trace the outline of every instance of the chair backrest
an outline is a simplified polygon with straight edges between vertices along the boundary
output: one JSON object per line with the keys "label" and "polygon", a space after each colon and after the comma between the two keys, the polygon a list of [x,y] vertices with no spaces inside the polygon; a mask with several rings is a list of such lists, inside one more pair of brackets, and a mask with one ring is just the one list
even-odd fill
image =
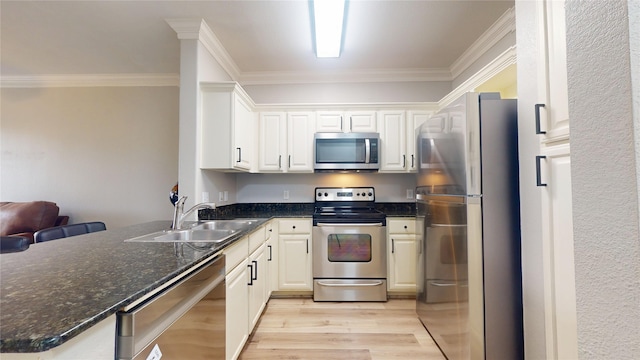
{"label": "chair backrest", "polygon": [[106,230],[106,225],[102,222],[89,222],[85,223],[81,223],[56,227],[40,230],[34,234],[34,239],[36,243],[85,234],[100,231]]}
{"label": "chair backrest", "polygon": [[26,237],[20,236],[2,236],[0,239],[0,253],[10,253],[23,251],[28,249],[30,245],[30,239]]}

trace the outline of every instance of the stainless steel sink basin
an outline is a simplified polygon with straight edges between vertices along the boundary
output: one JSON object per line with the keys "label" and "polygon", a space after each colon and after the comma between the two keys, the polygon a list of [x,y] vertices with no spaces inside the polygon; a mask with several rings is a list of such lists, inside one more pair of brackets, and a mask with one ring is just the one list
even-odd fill
{"label": "stainless steel sink basin", "polygon": [[191,229],[198,230],[240,230],[249,226],[259,221],[258,219],[235,219],[233,220],[211,220],[203,222],[196,223]]}
{"label": "stainless steel sink basin", "polygon": [[225,241],[237,232],[239,230],[227,229],[209,229],[205,230],[199,229],[183,229],[181,230],[166,230],[145,235],[138,237],[125,240],[127,242],[199,242],[216,243]]}
{"label": "stainless steel sink basin", "polygon": [[165,230],[125,240],[125,242],[182,242],[217,243],[223,242],[235,234],[262,220],[260,219],[235,219],[233,220],[213,220],[196,223],[184,229],[176,230]]}

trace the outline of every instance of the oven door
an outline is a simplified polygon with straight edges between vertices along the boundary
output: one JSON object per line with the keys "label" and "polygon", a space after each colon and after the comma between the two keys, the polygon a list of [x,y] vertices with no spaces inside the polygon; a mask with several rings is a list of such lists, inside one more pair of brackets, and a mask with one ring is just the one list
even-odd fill
{"label": "oven door", "polygon": [[386,251],[385,226],[381,223],[349,223],[345,224],[317,222],[313,229],[313,278],[336,279],[377,279],[386,278]]}

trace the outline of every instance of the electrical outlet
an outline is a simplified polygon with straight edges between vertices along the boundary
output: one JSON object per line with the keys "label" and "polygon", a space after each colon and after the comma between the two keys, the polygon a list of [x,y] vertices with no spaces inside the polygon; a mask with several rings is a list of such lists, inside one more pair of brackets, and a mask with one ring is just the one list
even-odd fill
{"label": "electrical outlet", "polygon": [[288,200],[289,198],[289,192],[288,190],[284,190],[283,197],[284,200]]}
{"label": "electrical outlet", "polygon": [[409,199],[414,199],[414,190],[412,189],[407,189],[406,192],[406,198]]}
{"label": "electrical outlet", "polygon": [[219,200],[220,202],[224,201],[224,196],[223,192],[219,192]]}
{"label": "electrical outlet", "polygon": [[202,202],[207,202],[211,201],[209,199],[209,192],[202,192]]}
{"label": "electrical outlet", "polygon": [[224,201],[228,201],[228,191],[224,191],[223,201],[224,199]]}

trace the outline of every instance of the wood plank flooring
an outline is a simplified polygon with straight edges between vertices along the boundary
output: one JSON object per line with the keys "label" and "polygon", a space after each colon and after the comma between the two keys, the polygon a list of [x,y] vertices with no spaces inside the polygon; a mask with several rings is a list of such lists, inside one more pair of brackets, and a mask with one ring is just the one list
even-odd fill
{"label": "wood plank flooring", "polygon": [[415,300],[392,299],[385,303],[369,302],[314,302],[309,298],[281,299],[271,299],[260,321],[240,356],[241,360],[273,360],[277,359],[322,360],[346,359],[353,360],[419,360],[444,360],[444,357],[418,319],[415,312]]}

